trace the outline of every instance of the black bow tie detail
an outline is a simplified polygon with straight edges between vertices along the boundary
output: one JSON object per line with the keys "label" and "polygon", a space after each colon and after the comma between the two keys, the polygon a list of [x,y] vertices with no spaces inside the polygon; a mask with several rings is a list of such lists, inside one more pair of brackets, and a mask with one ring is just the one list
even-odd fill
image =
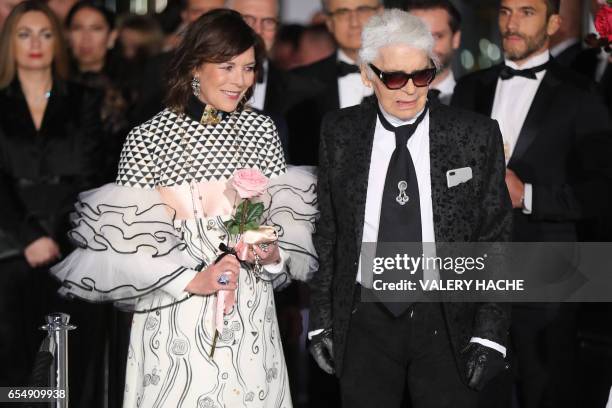
{"label": "black bow tie detail", "polygon": [[547,62],[543,64],[535,67],[519,70],[514,69],[506,65],[504,65],[499,75],[502,80],[507,80],[512,78],[516,76],[519,76],[534,80],[537,79],[536,74],[537,73],[546,69],[549,63]]}
{"label": "black bow tie detail", "polygon": [[356,65],[347,63],[343,61],[338,61],[337,64],[337,76],[339,77],[343,77],[350,74],[355,73],[359,73],[360,71],[359,67]]}

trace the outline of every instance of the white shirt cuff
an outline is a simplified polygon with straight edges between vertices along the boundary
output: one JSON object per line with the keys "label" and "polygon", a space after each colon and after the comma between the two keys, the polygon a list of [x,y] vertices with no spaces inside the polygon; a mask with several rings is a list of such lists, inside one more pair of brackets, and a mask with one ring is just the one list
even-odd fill
{"label": "white shirt cuff", "polygon": [[182,299],[191,294],[185,290],[186,287],[196,275],[198,272],[190,269],[186,269],[185,271],[161,288],[166,292],[172,296],[177,299]]}
{"label": "white shirt cuff", "polygon": [[476,337],[472,337],[470,340],[471,343],[477,343],[495,350],[499,352],[503,355],[504,359],[506,356],[506,347],[503,346],[495,342],[482,338]]}
{"label": "white shirt cuff", "polygon": [[285,266],[287,259],[287,255],[285,251],[281,248],[279,246],[279,252],[280,258],[279,262],[274,264],[264,265],[264,268],[267,273],[272,274],[278,274],[282,272],[285,268]]}
{"label": "white shirt cuff", "polygon": [[312,340],[312,336],[313,337],[322,332],[323,332],[324,329],[319,329],[315,330],[308,332],[308,340]]}
{"label": "white shirt cuff", "polygon": [[524,186],[524,191],[523,206],[522,213],[528,215],[532,213],[533,188],[531,183],[525,183]]}

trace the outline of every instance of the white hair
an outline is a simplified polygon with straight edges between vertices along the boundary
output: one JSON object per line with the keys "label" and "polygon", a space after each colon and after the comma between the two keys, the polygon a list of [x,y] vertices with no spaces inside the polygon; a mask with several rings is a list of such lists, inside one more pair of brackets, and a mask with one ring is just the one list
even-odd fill
{"label": "white hair", "polygon": [[[425,51],[428,56],[434,63],[437,68],[438,62],[433,52],[434,39],[425,23],[419,18],[399,9],[390,9],[384,10],[381,14],[371,17],[363,29],[361,37],[362,41],[362,45],[359,51],[359,62],[367,66],[369,63],[373,63],[378,56],[380,49],[392,45],[405,45],[416,49]],[[368,69],[368,75],[373,73]]]}

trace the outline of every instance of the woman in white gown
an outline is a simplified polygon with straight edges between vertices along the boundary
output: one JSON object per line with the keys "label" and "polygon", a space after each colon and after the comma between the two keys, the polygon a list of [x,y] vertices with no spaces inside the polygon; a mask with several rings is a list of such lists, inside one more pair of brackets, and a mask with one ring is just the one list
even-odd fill
{"label": "woman in white gown", "polygon": [[[76,208],[71,238],[80,247],[51,272],[63,282],[62,293],[94,301],[112,301],[134,313],[127,366],[124,407],[292,407],[287,374],[275,312],[273,287],[284,284],[291,276],[304,279],[317,267],[310,236],[315,216],[314,176],[300,168],[287,170],[274,124],[268,117],[245,109],[265,51],[258,37],[237,12],[216,10],[206,14],[190,26],[170,65],[167,109],[131,131],[122,151],[117,182],[82,194]],[[271,180],[266,192],[258,200],[264,203],[263,223],[277,227],[279,241],[249,246],[248,257],[240,262],[233,253],[218,260],[223,244],[230,246],[236,241],[224,224],[234,214],[240,198],[230,182],[235,171],[244,168],[258,169]],[[216,299],[221,290],[236,302],[227,309],[215,342]],[[255,257],[262,268],[254,268]]]}

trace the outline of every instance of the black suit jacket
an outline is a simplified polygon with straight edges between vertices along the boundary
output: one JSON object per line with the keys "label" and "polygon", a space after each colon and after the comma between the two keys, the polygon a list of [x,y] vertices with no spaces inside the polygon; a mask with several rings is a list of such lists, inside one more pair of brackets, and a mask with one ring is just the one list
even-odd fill
{"label": "black suit jacket", "polygon": [[318,165],[318,153],[319,133],[323,117],[328,113],[340,109],[337,73],[337,54],[333,52],[331,56],[307,66],[298,68],[288,73],[287,85],[284,92],[285,104],[284,112],[288,123],[290,139],[289,148],[291,159],[291,163],[299,165]]}
{"label": "black suit jacket", "polygon": [[[310,330],[333,327],[336,370],[340,376],[351,312],[362,239],[366,197],[372,145],[377,117],[375,97],[369,97],[359,105],[334,112],[325,118],[321,131],[320,162],[318,177],[318,199],[320,214],[314,238],[320,266],[310,284],[311,292]],[[432,195],[435,237],[437,242],[453,242],[474,241],[495,242],[508,240],[511,232],[511,207],[504,181],[504,165],[501,138],[497,123],[479,115],[438,104],[430,108],[430,152]],[[493,303],[455,303],[443,305],[445,316],[455,357],[459,358],[458,351],[466,345],[472,336],[482,337],[505,345],[509,322],[508,307]],[[467,166],[473,167],[473,179],[452,189],[447,188],[446,171]]]}
{"label": "black suit jacket", "polygon": [[[508,165],[522,181],[533,185],[532,215],[525,215],[518,209],[514,211],[514,241],[575,241],[577,237],[577,221],[593,217],[609,209],[612,172],[612,149],[611,144],[612,130],[608,114],[593,85],[581,76],[551,60],[550,64],[532,103]],[[490,116],[501,64],[469,75],[459,80],[451,104]]]}
{"label": "black suit jacket", "polygon": [[554,57],[557,62],[561,65],[567,67],[572,67],[576,62],[583,50],[582,45],[580,41],[576,42],[578,43],[573,44]]}

